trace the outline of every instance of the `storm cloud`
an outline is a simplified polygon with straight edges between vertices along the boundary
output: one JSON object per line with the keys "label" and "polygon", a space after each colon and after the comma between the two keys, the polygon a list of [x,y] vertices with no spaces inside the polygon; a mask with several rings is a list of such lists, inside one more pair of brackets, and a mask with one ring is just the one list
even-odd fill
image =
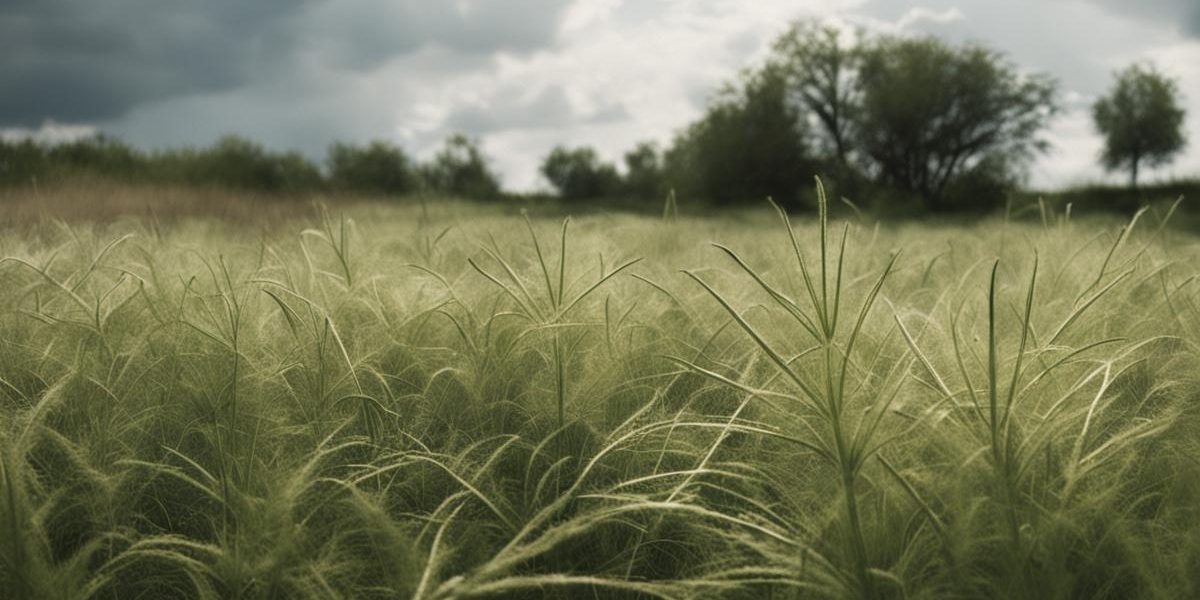
{"label": "storm cloud", "polygon": [[246,135],[276,149],[297,149],[319,161],[332,141],[390,140],[423,157],[433,153],[450,132],[479,136],[507,185],[517,190],[539,188],[538,162],[554,144],[591,145],[610,161],[642,139],[665,143],[700,114],[715,91],[743,68],[763,59],[774,37],[796,18],[831,18],[846,26],[983,43],[1004,51],[1020,67],[1057,77],[1067,106],[1049,133],[1056,149],[1032,169],[1035,184],[1062,184],[1103,178],[1096,161],[1100,141],[1090,122],[1089,105],[1109,86],[1114,71],[1134,61],[1151,60],[1180,81],[1190,112],[1191,149],[1163,177],[1193,175],[1200,167],[1200,2],[1193,0],[756,0],[120,0],[0,0],[0,136],[60,140],[99,129],[145,147],[205,145],[227,132]]}
{"label": "storm cloud", "polygon": [[79,0],[19,1],[0,5],[0,90],[0,113],[8,124],[29,125],[48,119],[71,121],[99,120],[119,116],[134,105],[188,93],[236,88],[254,77],[255,71],[280,58],[289,37],[281,24],[304,4],[283,0],[269,0],[251,3],[223,0],[198,3],[168,3],[149,0],[122,0],[100,3]]}
{"label": "storm cloud", "polygon": [[564,5],[554,0],[521,0],[517,2],[441,2],[365,0],[199,0],[192,2],[165,2],[158,0],[5,0],[0,9],[0,124],[11,126],[30,126],[45,121],[101,121],[120,117],[137,105],[195,94],[234,90],[283,75],[303,77],[307,59],[316,56],[338,68],[361,71],[436,44],[458,53],[488,56],[496,52],[521,53],[552,46]]}

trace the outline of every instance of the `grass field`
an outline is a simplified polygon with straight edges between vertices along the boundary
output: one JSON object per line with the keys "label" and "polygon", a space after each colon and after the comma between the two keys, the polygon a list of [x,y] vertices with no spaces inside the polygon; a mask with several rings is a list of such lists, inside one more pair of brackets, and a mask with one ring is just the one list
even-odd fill
{"label": "grass field", "polygon": [[1200,240],[1150,211],[1133,220],[984,220],[971,225],[880,224],[793,214],[793,233],[770,208],[718,218],[587,214],[569,221],[449,201],[419,205],[365,204],[271,212],[270,220],[108,215],[101,221],[7,220],[0,238],[0,583],[8,598],[981,598],[1200,598]]}

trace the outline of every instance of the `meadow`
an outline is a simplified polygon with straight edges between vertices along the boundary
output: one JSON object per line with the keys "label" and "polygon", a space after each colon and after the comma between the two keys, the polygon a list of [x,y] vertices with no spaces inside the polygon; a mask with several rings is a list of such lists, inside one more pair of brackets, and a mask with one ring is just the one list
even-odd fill
{"label": "meadow", "polygon": [[[783,214],[770,208],[706,215],[560,214],[442,200],[258,207],[246,200],[234,215],[121,209],[77,219],[41,217],[14,201],[0,225],[0,589],[4,598],[1195,598],[1200,588],[1200,237],[1170,224],[1165,206],[1125,219],[1044,212],[1032,219],[987,218],[968,223],[878,222],[850,211]],[[104,189],[38,199],[68,213]]]}

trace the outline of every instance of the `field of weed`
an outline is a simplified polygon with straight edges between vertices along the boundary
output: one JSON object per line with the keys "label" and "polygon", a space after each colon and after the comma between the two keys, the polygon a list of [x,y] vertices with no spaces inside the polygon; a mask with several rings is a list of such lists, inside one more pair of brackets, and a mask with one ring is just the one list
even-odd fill
{"label": "field of weed", "polygon": [[6,598],[1184,598],[1200,596],[1200,243],[1150,211],[1128,221],[1045,218],[1033,224],[986,220],[969,225],[880,224],[760,211],[722,219],[593,214],[574,219],[522,218],[492,207],[447,202],[422,205],[353,205],[247,225],[201,216],[8,223],[0,235],[0,588]]}

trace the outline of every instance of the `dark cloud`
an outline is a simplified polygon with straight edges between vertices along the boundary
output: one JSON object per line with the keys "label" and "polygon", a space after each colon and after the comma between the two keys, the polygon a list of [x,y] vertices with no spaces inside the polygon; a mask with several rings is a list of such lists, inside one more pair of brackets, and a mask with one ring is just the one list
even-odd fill
{"label": "dark cloud", "polygon": [[230,0],[213,0],[203,3],[165,3],[152,0],[117,0],[100,4],[82,0],[49,0],[0,4],[0,90],[0,123],[29,125],[50,118],[67,121],[89,121],[118,115],[138,103],[191,92],[230,89],[250,79],[277,37],[280,20],[304,5],[286,0],[269,0],[243,3]]}
{"label": "dark cloud", "polygon": [[356,68],[370,67],[382,61],[428,46],[437,46],[465,54],[488,55],[498,51],[521,53],[547,47],[554,43],[562,14],[568,4],[559,0],[520,0],[510,1],[480,0],[464,3],[441,0],[433,2],[425,0],[327,0],[298,17],[292,25],[292,30],[305,38],[297,43],[306,49],[321,52],[328,60]]}
{"label": "dark cloud", "polygon": [[301,58],[315,56],[335,69],[367,70],[382,62],[433,45],[458,53],[488,55],[498,51],[527,52],[553,44],[565,3],[554,0],[519,0],[515,3],[484,0],[461,2],[409,0],[197,0],[176,3],[157,0],[3,0],[0,8],[0,126],[31,126],[48,119],[72,122],[94,122],[118,118],[136,106],[175,97],[232,90],[282,76],[307,77]]}

